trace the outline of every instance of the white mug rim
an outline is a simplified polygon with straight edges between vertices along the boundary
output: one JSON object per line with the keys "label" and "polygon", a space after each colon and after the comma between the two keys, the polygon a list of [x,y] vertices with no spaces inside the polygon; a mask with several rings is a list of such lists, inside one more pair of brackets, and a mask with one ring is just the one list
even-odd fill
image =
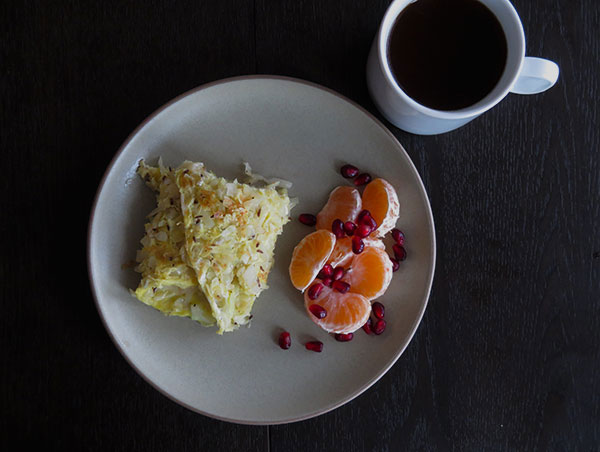
{"label": "white mug rim", "polygon": [[[425,115],[442,119],[461,119],[473,117],[482,114],[500,102],[510,91],[519,75],[525,56],[525,38],[522,23],[516,10],[509,0],[500,0],[506,8],[518,31],[516,41],[512,45],[520,55],[519,65],[509,79],[505,81],[503,89],[490,99],[486,100],[489,94],[483,99],[468,107],[449,111],[432,109],[417,102],[402,90],[394,78],[387,57],[387,43],[392,27],[400,13],[415,0],[409,0],[399,11],[392,15],[392,11],[397,3],[407,0],[394,0],[388,7],[385,13],[378,32],[377,43],[380,68],[394,91],[398,95],[412,108]],[[492,12],[501,24],[504,31],[504,23],[496,14]],[[507,36],[507,46],[511,46]]]}

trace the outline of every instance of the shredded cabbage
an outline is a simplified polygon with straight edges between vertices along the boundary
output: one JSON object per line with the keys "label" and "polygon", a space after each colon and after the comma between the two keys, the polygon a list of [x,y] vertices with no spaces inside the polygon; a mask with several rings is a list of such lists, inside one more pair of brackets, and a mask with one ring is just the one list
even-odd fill
{"label": "shredded cabbage", "polygon": [[151,167],[140,161],[138,173],[157,194],[157,207],[150,213],[145,236],[141,239],[142,249],[138,252],[136,269],[143,275],[135,294],[137,298],[169,315],[188,316],[206,326],[217,324],[219,334],[233,330],[250,321],[252,305],[261,292],[267,288],[267,276],[273,264],[273,253],[277,237],[287,222],[294,203],[286,194],[291,183],[277,179],[268,179],[252,173],[249,165],[245,163],[245,171],[253,182],[265,182],[267,186],[257,187],[235,181],[230,182],[207,171],[202,163],[185,162],[177,169],[165,167],[160,159],[157,167]]}

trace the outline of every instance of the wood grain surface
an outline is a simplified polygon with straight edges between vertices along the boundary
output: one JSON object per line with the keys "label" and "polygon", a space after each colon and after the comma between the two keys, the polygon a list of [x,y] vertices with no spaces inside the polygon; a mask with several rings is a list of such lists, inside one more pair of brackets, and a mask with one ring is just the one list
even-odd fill
{"label": "wood grain surface", "polygon": [[319,451],[600,451],[600,239],[597,229],[600,219],[600,4],[595,0],[514,0],[527,36],[527,54],[552,59],[562,68],[557,86],[537,96],[509,96],[494,109],[459,130],[435,137],[414,136],[388,125],[412,157],[427,187],[436,221],[438,259],[433,291],[424,319],[408,349],[389,372],[361,397],[328,414],[296,424],[260,427],[224,423],[191,412],[158,393],[129,366],[111,342],[95,309],[87,278],[85,246],[91,204],[101,176],[121,143],[146,116],[170,99],[195,86],[229,76],[255,73],[294,76],[327,86],[358,102],[380,118],[366,90],[364,70],[368,49],[389,1],[346,0],[72,1],[55,2],[17,0],[0,2],[0,149],[2,153],[0,244],[1,357],[0,384],[0,443],[6,451],[11,444],[43,446],[46,450],[135,451]]}

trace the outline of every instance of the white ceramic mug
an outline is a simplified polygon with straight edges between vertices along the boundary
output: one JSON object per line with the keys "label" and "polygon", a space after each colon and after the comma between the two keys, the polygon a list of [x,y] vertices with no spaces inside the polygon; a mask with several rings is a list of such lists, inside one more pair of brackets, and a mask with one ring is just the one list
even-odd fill
{"label": "white ceramic mug", "polygon": [[559,69],[555,62],[543,59],[525,56],[525,39],[522,24],[516,11],[508,0],[478,0],[490,9],[501,24],[507,43],[507,58],[504,72],[494,89],[480,101],[468,107],[452,111],[435,110],[418,103],[407,95],[398,85],[393,77],[387,55],[389,35],[397,17],[413,0],[396,0],[391,3],[385,14],[371,48],[367,64],[367,82],[371,97],[382,114],[392,123],[403,130],[420,135],[432,135],[451,131],[467,123],[491,108],[503,99],[509,92],[521,94],[533,94],[542,92],[553,86],[558,79]]}

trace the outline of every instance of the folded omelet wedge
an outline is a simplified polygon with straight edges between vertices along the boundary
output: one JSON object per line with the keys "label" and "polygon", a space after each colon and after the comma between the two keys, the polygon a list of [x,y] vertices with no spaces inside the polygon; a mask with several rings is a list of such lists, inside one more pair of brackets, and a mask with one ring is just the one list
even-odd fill
{"label": "folded omelet wedge", "polygon": [[[159,160],[158,167],[151,167],[141,160],[137,172],[157,194],[157,207],[150,213],[137,257],[137,271],[143,275],[134,295],[141,301],[168,315],[187,316],[206,326],[217,325],[219,335],[249,323],[254,302],[261,292],[268,288],[267,277],[273,265],[276,240],[289,220],[290,211],[293,205],[287,193],[287,186],[279,181],[264,184],[260,187],[236,181],[231,182],[208,171],[202,163],[184,162],[176,169],[165,167]],[[246,174],[251,176],[248,165]]]}

